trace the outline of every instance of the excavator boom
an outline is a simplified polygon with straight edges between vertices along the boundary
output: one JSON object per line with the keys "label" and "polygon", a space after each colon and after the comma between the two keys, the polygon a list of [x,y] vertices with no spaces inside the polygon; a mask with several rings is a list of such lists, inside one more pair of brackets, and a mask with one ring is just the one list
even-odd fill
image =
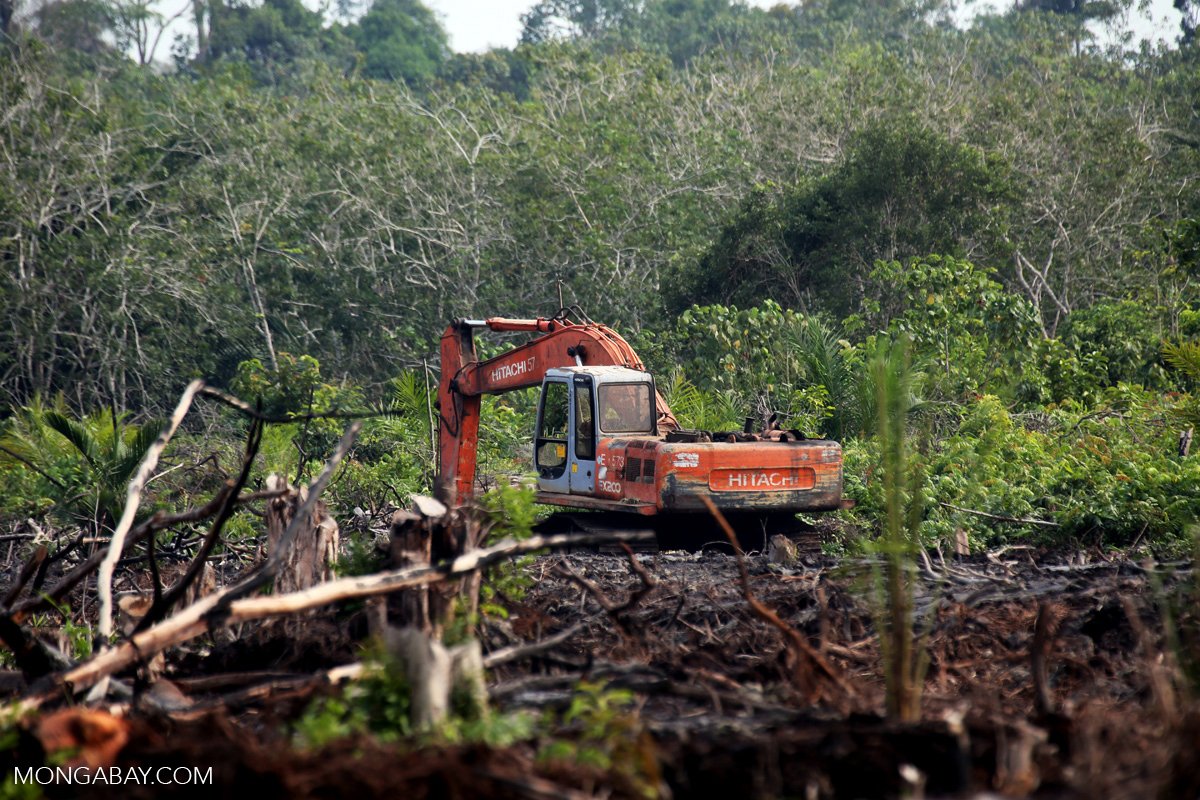
{"label": "excavator boom", "polygon": [[[590,366],[620,366],[644,371],[642,362],[627,342],[610,327],[593,323],[575,323],[561,316],[554,319],[539,318],[530,320],[491,318],[480,320],[457,320],[448,326],[441,339],[442,378],[439,386],[438,403],[440,419],[440,467],[435,489],[439,499],[452,507],[472,497],[478,442],[479,413],[482,394],[497,394],[540,385],[548,369],[585,363]],[[491,359],[478,361],[472,334],[477,327],[499,332],[528,332],[541,334],[537,338]],[[662,396],[656,396],[657,428],[662,435],[679,427]]]}

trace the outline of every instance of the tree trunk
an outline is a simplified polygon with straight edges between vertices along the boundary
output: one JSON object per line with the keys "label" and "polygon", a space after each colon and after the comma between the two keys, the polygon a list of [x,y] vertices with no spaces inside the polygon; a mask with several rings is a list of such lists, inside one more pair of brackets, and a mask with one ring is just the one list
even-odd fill
{"label": "tree trunk", "polygon": [[[302,591],[333,577],[332,565],[337,559],[339,531],[336,521],[330,516],[324,503],[316,502],[307,522],[297,533],[290,552],[280,554],[283,560],[275,577],[274,590],[276,594]],[[297,511],[307,498],[307,489],[290,487],[281,476],[273,474],[267,478],[266,487],[269,492],[287,488],[289,492],[271,500],[266,509],[269,551],[273,554]]]}
{"label": "tree trunk", "polygon": [[14,15],[15,7],[14,0],[0,0],[0,40],[7,39],[10,33],[12,19]]}

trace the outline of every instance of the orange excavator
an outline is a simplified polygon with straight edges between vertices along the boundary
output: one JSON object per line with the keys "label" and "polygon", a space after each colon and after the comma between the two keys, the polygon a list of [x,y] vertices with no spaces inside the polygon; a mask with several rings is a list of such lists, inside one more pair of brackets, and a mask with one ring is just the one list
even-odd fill
{"label": "orange excavator", "polygon": [[[716,432],[681,429],[637,354],[619,334],[575,309],[563,309],[554,318],[455,320],[441,337],[441,378],[439,387],[440,459],[435,494],[450,507],[461,505],[474,495],[481,396],[541,385],[532,451],[539,503],[609,513],[607,526],[635,514],[643,527],[686,529],[708,518],[705,496],[730,519],[792,521],[796,513],[838,509],[842,500],[842,449],[836,441],[806,438],[801,432],[769,426],[754,433],[749,417],[743,430]],[[479,361],[474,344],[475,329],[501,332],[530,332],[534,338],[496,357]],[[576,515],[575,519],[596,520],[596,515]]]}

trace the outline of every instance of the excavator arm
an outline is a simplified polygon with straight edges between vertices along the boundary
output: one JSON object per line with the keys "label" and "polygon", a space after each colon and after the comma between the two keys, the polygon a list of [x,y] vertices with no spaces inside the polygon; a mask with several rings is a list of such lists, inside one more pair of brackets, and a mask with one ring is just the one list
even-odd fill
{"label": "excavator arm", "polygon": [[[441,339],[441,377],[438,394],[439,424],[439,469],[434,488],[438,498],[452,508],[472,497],[476,466],[481,396],[540,385],[548,369],[581,364],[591,366],[621,366],[644,371],[644,366],[629,344],[609,327],[593,323],[575,323],[561,315],[554,319],[525,320],[498,318],[479,320],[457,320],[448,326]],[[532,332],[540,335],[528,342],[491,359],[478,361],[472,334],[477,327],[500,332]],[[659,433],[665,433],[679,426],[660,394],[656,399]]]}

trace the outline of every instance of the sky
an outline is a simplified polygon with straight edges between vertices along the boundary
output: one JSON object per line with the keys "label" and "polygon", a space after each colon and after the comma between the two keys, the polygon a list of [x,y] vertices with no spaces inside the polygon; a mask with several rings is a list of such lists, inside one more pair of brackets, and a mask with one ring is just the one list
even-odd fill
{"label": "sky", "polygon": [[[483,52],[493,47],[514,47],[518,41],[521,29],[520,16],[536,5],[537,0],[423,0],[438,16],[450,39],[451,48],[457,52]],[[1132,27],[1138,37],[1173,43],[1179,34],[1179,13],[1172,8],[1172,0],[1139,0],[1144,8],[1133,18]],[[170,57],[171,42],[176,34],[187,34],[191,17],[186,13],[190,6],[190,0],[159,0],[155,9],[171,20],[156,52],[156,60],[165,63]],[[1007,7],[1014,0],[959,0],[961,12],[955,16],[964,24],[975,14],[986,10]],[[748,5],[765,8],[780,4],[782,0],[746,0]],[[303,0],[310,8],[325,5],[321,0]],[[795,5],[798,0],[786,0],[785,5]],[[363,8],[369,7],[370,0],[360,3]]]}
{"label": "sky", "polygon": [[[520,16],[536,4],[536,0],[425,0],[426,4],[437,13],[450,37],[452,49],[459,52],[482,52],[494,46],[513,47],[517,42],[521,29]],[[1177,36],[1179,15],[1172,7],[1171,0],[1148,0],[1146,17],[1135,21],[1135,28],[1141,36],[1158,40],[1165,39],[1171,41]],[[780,0],[749,0],[748,5],[766,8],[779,4]],[[997,0],[981,0],[970,5],[978,10],[988,6],[1007,5]]]}

